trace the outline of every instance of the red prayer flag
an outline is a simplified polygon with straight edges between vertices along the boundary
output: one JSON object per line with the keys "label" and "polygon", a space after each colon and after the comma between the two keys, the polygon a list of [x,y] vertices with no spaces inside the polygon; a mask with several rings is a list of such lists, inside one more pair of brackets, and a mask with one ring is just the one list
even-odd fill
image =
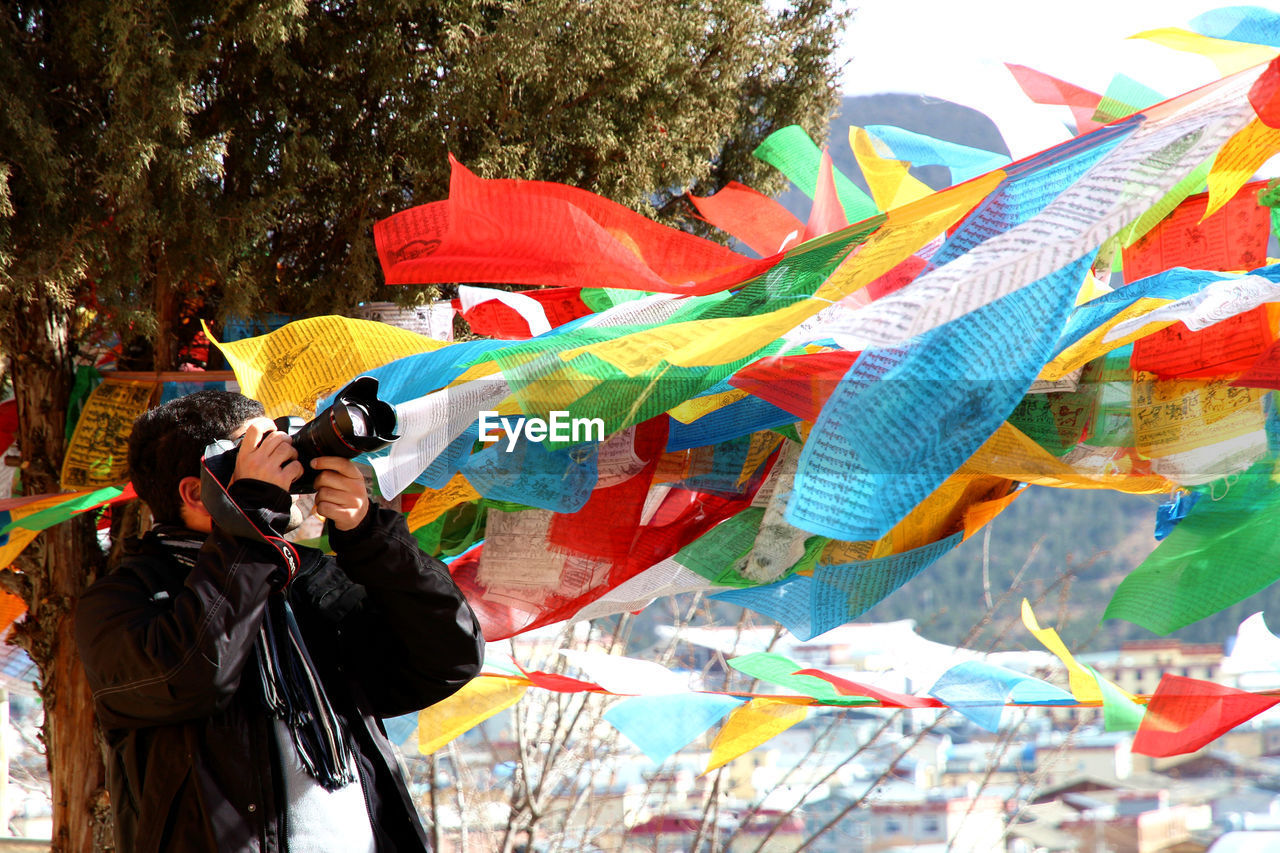
{"label": "red prayer flag", "polygon": [[484,546],[482,543],[457,556],[447,566],[455,583],[464,595],[476,616],[485,639],[490,642],[508,638],[526,629],[532,617],[530,613],[486,596],[486,588],[477,581],[477,573]]}
{"label": "red prayer flag", "polygon": [[1162,679],[1148,706],[1132,745],[1133,752],[1154,757],[1165,757],[1194,752],[1228,731],[1280,702],[1280,697],[1260,695],[1204,681],[1166,674]]}
{"label": "red prayer flag", "polygon": [[1206,378],[1245,371],[1271,346],[1273,339],[1267,305],[1261,305],[1200,330],[1192,331],[1181,321],[1136,341],[1130,361],[1133,370],[1154,373],[1161,379],[1178,378]]}
{"label": "red prayer flag", "polygon": [[767,257],[790,248],[800,242],[805,230],[805,223],[776,201],[738,182],[731,182],[712,196],[700,197],[690,195],[691,202],[708,223],[736,238],[763,257]]}
{"label": "red prayer flag", "polygon": [[798,670],[794,675],[804,675],[819,678],[833,685],[842,696],[865,696],[876,700],[889,707],[918,708],[942,708],[947,706],[939,700],[931,697],[920,697],[894,692],[855,682],[815,669]]}
{"label": "red prayer flag", "polygon": [[644,503],[659,459],[665,449],[667,437],[667,424],[663,418],[653,418],[635,426],[632,453],[645,464],[637,473],[617,484],[593,490],[587,502],[576,512],[555,514],[548,536],[551,545],[565,552],[612,562],[624,561],[629,553],[640,522]]}
{"label": "red prayer flag", "polygon": [[13,398],[0,402],[0,455],[13,443],[18,427],[16,399]]}
{"label": "red prayer flag", "polygon": [[814,198],[809,218],[805,227],[803,239],[807,240],[840,230],[848,225],[847,217],[839,198],[834,177],[834,166],[828,148],[824,147],[822,151],[819,171]]}
{"label": "red prayer flag", "polygon": [[1099,122],[1094,121],[1093,117],[1103,97],[1099,94],[1025,66],[1006,63],[1007,67],[1028,97],[1036,104],[1068,106],[1076,122],[1077,136],[1102,126]]}
{"label": "red prayer flag", "polygon": [[917,255],[912,255],[883,275],[866,286],[866,293],[871,300],[875,300],[898,290],[910,283],[928,266],[928,262]]}
{"label": "red prayer flag", "polygon": [[1237,387],[1264,388],[1280,390],[1280,342],[1276,342],[1264,351],[1247,369],[1244,373],[1230,384]]}
{"label": "red prayer flag", "polygon": [[[514,308],[498,300],[488,300],[475,305],[461,314],[475,334],[499,339],[524,340],[533,336],[528,323]],[[561,287],[518,291],[523,296],[529,297],[540,303],[550,326],[554,328],[593,312],[581,300],[579,287]],[[455,307],[460,307],[460,300],[454,299]]]}
{"label": "red prayer flag", "polygon": [[1260,120],[1269,127],[1280,128],[1280,57],[1273,59],[1252,86],[1249,93],[1249,100]]}
{"label": "red prayer flag", "polygon": [[449,200],[411,208],[374,224],[375,242],[387,284],[481,282],[580,287],[612,287],[695,295],[728,289],[774,266],[780,255],[756,261],[705,239],[657,223],[623,206],[581,189],[551,182],[479,179],[453,159]]}
{"label": "red prayer flag", "polygon": [[833,350],[825,352],[762,358],[738,370],[729,380],[729,384],[775,405],[805,421],[814,421],[839,382],[847,373],[861,353]]}
{"label": "red prayer flag", "polygon": [[552,691],[565,693],[582,692],[605,692],[599,684],[559,674],[533,670],[527,670],[517,662],[513,661],[522,674],[535,686]]}
{"label": "red prayer flag", "polygon": [[1259,181],[1247,184],[1221,208],[1204,220],[1209,196],[1207,192],[1190,196],[1162,221],[1123,251],[1123,275],[1126,284],[1175,267],[1205,270],[1233,271],[1254,269],[1265,262],[1268,237],[1270,233],[1270,209],[1258,204],[1257,195],[1267,182]]}

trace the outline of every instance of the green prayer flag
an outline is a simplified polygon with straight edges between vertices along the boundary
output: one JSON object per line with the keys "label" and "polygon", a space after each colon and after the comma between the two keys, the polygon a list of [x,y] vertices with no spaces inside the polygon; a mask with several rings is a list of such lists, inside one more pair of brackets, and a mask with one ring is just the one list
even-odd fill
{"label": "green prayer flag", "polygon": [[67,417],[64,429],[66,442],[70,443],[76,426],[85,404],[93,390],[102,382],[103,376],[97,369],[89,365],[82,365],[77,368],[69,398]]}
{"label": "green prayer flag", "polygon": [[1272,179],[1258,195],[1258,204],[1270,208],[1270,225],[1272,234],[1280,239],[1280,179]]}
{"label": "green prayer flag", "polygon": [[759,583],[745,579],[736,568],[737,563],[751,551],[765,510],[760,507],[749,507],[712,528],[676,553],[675,560],[683,566],[717,584],[735,586],[753,586]]}
{"label": "green prayer flag", "polygon": [[[812,200],[815,196],[821,161],[821,149],[799,125],[789,125],[770,134],[753,152],[753,156],[775,167]],[[849,223],[859,222],[880,212],[871,198],[838,169],[833,169],[838,198]]]}
{"label": "green prayer flag", "polygon": [[1259,463],[1232,481],[1220,481],[1212,492],[1220,497],[1200,501],[1148,557],[1121,582],[1108,605],[1102,619],[1120,618],[1164,635],[1213,614],[1265,588],[1280,576],[1280,538],[1275,534],[1280,520],[1280,493],[1271,481],[1272,462]]}
{"label": "green prayer flag", "polygon": [[[753,549],[765,510],[761,507],[750,507],[719,524],[677,552],[674,558],[680,564],[718,585],[740,587],[759,586],[761,582],[745,578],[739,569]],[[831,541],[828,537],[812,536],[806,538],[804,552],[797,562],[782,574],[786,576],[798,570],[812,570],[826,545]]]}
{"label": "green prayer flag", "polygon": [[107,487],[77,496],[70,496],[66,501],[10,522],[0,529],[0,537],[17,528],[40,531],[67,521],[78,512],[96,506],[119,496],[123,491],[117,487]]}
{"label": "green prayer flag", "polygon": [[1090,666],[1081,665],[1095,677],[1102,695],[1104,724],[1105,731],[1137,731],[1145,713],[1145,707],[1133,701],[1114,684],[1101,676]]}
{"label": "green prayer flag", "polygon": [[1164,96],[1154,90],[1123,74],[1116,74],[1110,82],[1092,117],[1095,122],[1108,123],[1127,116],[1165,100]]}
{"label": "green prayer flag", "polygon": [[580,293],[580,300],[595,314],[624,303],[637,300],[652,295],[646,291],[624,288],[605,288],[581,288]]}
{"label": "green prayer flag", "polygon": [[793,674],[805,667],[780,654],[764,652],[759,652],[733,658],[728,661],[730,667],[749,676],[819,700],[826,704],[852,706],[877,704],[877,700],[867,697],[844,696],[830,683],[814,676]]}
{"label": "green prayer flag", "polygon": [[1175,208],[1190,196],[1205,190],[1207,179],[1213,164],[1212,156],[1192,170],[1158,201],[1149,208],[1130,226],[1120,232],[1121,243],[1126,247],[1130,246],[1138,240],[1172,212]]}

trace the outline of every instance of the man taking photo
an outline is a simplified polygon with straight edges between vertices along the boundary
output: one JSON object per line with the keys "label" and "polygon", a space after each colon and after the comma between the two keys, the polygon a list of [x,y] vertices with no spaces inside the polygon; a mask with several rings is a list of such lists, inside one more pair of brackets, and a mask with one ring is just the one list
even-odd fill
{"label": "man taking photo", "polygon": [[[129,441],[129,466],[134,489],[151,510],[154,527],[132,543],[117,567],[86,590],[75,614],[77,639],[109,750],[108,779],[118,851],[249,851],[305,853],[427,850],[428,842],[380,719],[410,713],[452,695],[478,673],[485,649],[478,622],[444,565],[420,551],[399,513],[373,505],[358,468],[346,457],[313,458],[316,512],[324,516],[332,556],[284,540],[292,522],[290,487],[304,472],[290,437],[265,417],[261,404],[238,393],[202,390],[151,410],[137,418]],[[205,447],[219,439],[240,439],[233,470],[225,483],[201,475]]]}

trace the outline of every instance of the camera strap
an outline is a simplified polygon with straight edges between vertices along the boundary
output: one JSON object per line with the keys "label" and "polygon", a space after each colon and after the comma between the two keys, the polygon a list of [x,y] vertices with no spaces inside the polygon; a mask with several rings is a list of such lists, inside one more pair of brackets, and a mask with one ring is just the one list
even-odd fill
{"label": "camera strap", "polygon": [[299,572],[300,560],[296,547],[269,529],[263,531],[229,494],[228,486],[234,469],[237,446],[229,440],[219,440],[207,446],[201,464],[201,498],[213,521],[224,531],[234,536],[264,543],[277,551],[283,560],[285,576],[276,586],[280,588],[287,586]]}

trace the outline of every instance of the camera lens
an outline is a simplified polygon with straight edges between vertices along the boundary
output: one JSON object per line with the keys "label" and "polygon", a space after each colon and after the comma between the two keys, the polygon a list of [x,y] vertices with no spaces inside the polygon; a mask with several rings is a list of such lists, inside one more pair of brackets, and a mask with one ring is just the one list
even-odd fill
{"label": "camera lens", "polygon": [[347,407],[346,412],[351,424],[351,434],[355,437],[366,437],[371,434],[368,426],[369,415],[364,408],[356,405],[351,405]]}

